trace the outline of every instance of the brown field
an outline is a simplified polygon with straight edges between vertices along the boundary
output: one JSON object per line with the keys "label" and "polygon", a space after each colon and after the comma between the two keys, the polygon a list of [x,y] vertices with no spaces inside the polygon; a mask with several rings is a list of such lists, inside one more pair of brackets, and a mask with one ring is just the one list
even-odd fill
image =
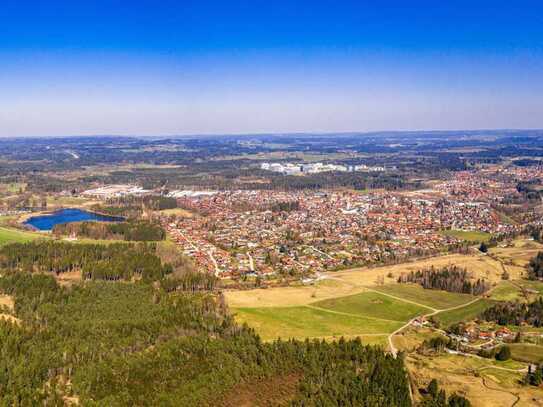
{"label": "brown field", "polygon": [[524,366],[522,366],[515,362],[498,362],[490,360],[452,355],[444,355],[431,357],[412,354],[407,357],[406,362],[412,377],[418,388],[425,387],[432,378],[436,378],[441,386],[449,394],[456,392],[466,396],[471,402],[473,406],[482,407],[538,406],[543,406],[543,392],[535,387],[524,387],[518,383],[524,373],[514,371]]}
{"label": "brown field", "polygon": [[467,255],[459,254],[445,255],[391,266],[358,268],[335,272],[324,273],[325,279],[311,285],[237,291],[226,291],[225,294],[230,307],[259,307],[282,306],[305,305],[319,300],[339,297],[354,294],[365,291],[367,287],[378,287],[378,279],[383,278],[385,284],[395,283],[400,274],[431,267],[441,267],[452,264],[464,267],[469,271],[473,272],[476,278],[484,278],[493,284],[501,283],[504,268],[509,272],[511,280],[520,279],[525,271],[524,266],[508,264],[523,261],[525,265],[539,250],[543,250],[543,245],[529,240],[518,240],[513,243],[513,247],[490,249],[490,255],[486,255],[476,252]]}
{"label": "brown field", "polygon": [[216,405],[222,407],[263,407],[267,406],[271,407],[288,406],[290,401],[294,398],[298,390],[298,385],[301,375],[297,374],[289,374],[291,375],[279,376],[252,382],[239,384],[235,389],[226,394]]}
{"label": "brown field", "polygon": [[392,339],[394,346],[400,351],[412,352],[418,348],[424,341],[434,337],[442,336],[441,334],[435,331],[428,328],[420,328],[408,327],[398,334],[394,335]]}
{"label": "brown field", "polygon": [[232,291],[226,291],[225,293],[228,303],[231,307],[262,307],[295,306],[304,305],[321,300],[354,294],[366,291],[364,287],[348,283],[341,280],[323,280],[316,283],[315,285],[282,287],[263,289]]}
{"label": "brown field", "polygon": [[10,308],[8,309],[13,310],[14,306],[14,302],[12,297],[8,295],[6,295],[0,294],[0,306],[4,306]]}
{"label": "brown field", "polygon": [[70,286],[73,284],[82,280],[81,272],[79,271],[69,271],[71,272],[67,272],[61,273],[57,275],[55,273],[55,277],[58,283],[62,286]]}
{"label": "brown field", "polygon": [[[6,307],[11,311],[13,311],[14,307],[14,301],[12,297],[8,295],[4,295],[0,294],[0,306],[2,306]],[[13,323],[20,324],[21,320],[7,313],[4,313],[0,312],[0,319],[6,320],[11,322]]]}

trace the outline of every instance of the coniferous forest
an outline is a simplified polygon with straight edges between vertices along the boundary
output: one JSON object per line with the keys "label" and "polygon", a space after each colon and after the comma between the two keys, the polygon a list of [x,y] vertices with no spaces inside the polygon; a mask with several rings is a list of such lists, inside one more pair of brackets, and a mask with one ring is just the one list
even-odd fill
{"label": "coniferous forest", "polygon": [[543,297],[539,297],[538,299],[530,303],[518,302],[504,302],[498,303],[484,311],[481,316],[484,319],[488,321],[493,321],[501,325],[519,325],[526,323],[536,327],[539,327],[543,325]]}
{"label": "coniferous forest", "polygon": [[95,222],[74,222],[59,224],[53,228],[53,234],[58,236],[67,235],[74,235],[77,237],[81,237],[93,239],[112,239],[130,241],[160,241],[166,239],[166,231],[158,224],[145,221],[135,221],[131,220],[126,222],[113,223]]}
{"label": "coniferous forest", "polygon": [[69,288],[59,286],[52,275],[7,270],[0,280],[0,291],[15,298],[14,316],[18,319],[17,323],[0,321],[0,399],[2,405],[62,405],[67,398],[76,398],[84,405],[165,405],[178,406],[201,405],[224,405],[231,391],[245,383],[253,383],[293,374],[300,378],[290,404],[298,406],[316,405],[369,406],[411,406],[405,368],[401,357],[394,358],[376,347],[363,345],[359,339],[334,342],[314,341],[276,341],[264,344],[250,328],[235,324],[220,295],[208,293],[167,292],[155,284],[88,281]]}
{"label": "coniferous forest", "polygon": [[431,268],[403,274],[398,279],[398,283],[416,283],[427,289],[438,289],[451,292],[479,295],[483,293],[489,289],[489,285],[486,281],[479,279],[475,281],[471,281],[470,275],[466,269],[454,265],[450,265],[437,269],[432,266]]}
{"label": "coniferous forest", "polygon": [[115,243],[107,245],[99,244],[77,244],[49,241],[37,241],[26,243],[16,243],[0,248],[0,267],[14,271],[38,271],[59,274],[67,272],[80,271],[85,279],[120,280],[129,280],[135,277],[150,281],[157,280],[172,272],[172,266],[168,264],[163,264],[156,254],[156,245],[152,243]]}

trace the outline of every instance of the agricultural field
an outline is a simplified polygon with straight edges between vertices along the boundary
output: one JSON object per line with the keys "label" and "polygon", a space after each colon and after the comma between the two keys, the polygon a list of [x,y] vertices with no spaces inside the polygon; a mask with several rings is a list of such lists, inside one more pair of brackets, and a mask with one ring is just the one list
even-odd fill
{"label": "agricultural field", "polygon": [[20,243],[27,242],[43,236],[36,233],[23,231],[4,227],[0,227],[0,246],[11,243]]}
{"label": "agricultural field", "polygon": [[394,284],[374,288],[348,285],[336,279],[320,281],[316,286],[287,287],[246,291],[226,291],[226,298],[238,321],[252,327],[266,340],[282,337],[309,338],[315,337],[330,338],[345,336],[379,336],[382,341],[389,335],[416,316],[432,313],[436,310],[464,305],[476,298],[468,295],[448,293],[436,290],[425,290],[419,286]]}
{"label": "agricultural field", "polygon": [[[498,247],[489,249],[489,254],[504,265],[511,275],[511,270],[521,269],[524,272],[524,267],[528,264],[529,260],[536,255],[539,251],[543,251],[543,245],[535,241],[527,239],[520,239],[515,241],[510,245],[506,247]],[[518,278],[517,276],[513,277],[513,273],[511,278]]]}
{"label": "agricultural field", "polygon": [[413,284],[389,284],[376,288],[377,291],[390,295],[437,310],[445,309],[460,306],[474,300],[476,297],[466,294],[451,293],[446,291],[425,289],[419,285]]}
{"label": "agricultural field", "polygon": [[490,298],[497,301],[512,301],[522,298],[522,291],[519,287],[519,285],[517,282],[513,283],[509,281],[503,281],[503,282],[494,287],[490,294]]}
{"label": "agricultural field", "polygon": [[294,307],[273,307],[251,308],[240,308],[233,310],[239,322],[246,323],[257,331],[264,340],[272,340],[278,337],[285,338],[311,338],[318,337],[322,338],[347,336],[370,335],[379,335],[384,336],[403,325],[403,322],[385,320],[330,311],[309,306],[298,306]]}
{"label": "agricultural field", "polygon": [[374,292],[365,292],[359,294],[316,302],[312,304],[313,306],[337,312],[366,316],[397,321],[407,321],[419,315],[429,312],[428,308],[409,303],[387,296]]}
{"label": "agricultural field", "polygon": [[462,240],[470,242],[488,242],[492,236],[490,233],[478,231],[471,231],[455,230],[449,229],[451,230],[445,230],[441,231],[441,234],[452,237]]}
{"label": "agricultural field", "polygon": [[459,308],[452,310],[436,314],[433,318],[439,321],[441,328],[445,328],[451,325],[459,322],[473,320],[485,310],[493,305],[496,302],[489,300],[485,299],[481,299],[477,301],[464,307]]}
{"label": "agricultural field", "polygon": [[[496,248],[501,258],[497,260],[489,256],[477,253],[465,255],[459,254],[447,255],[390,266],[356,269],[324,273],[322,279],[311,284],[250,290],[225,290],[226,300],[240,322],[245,322],[252,327],[266,340],[278,337],[286,338],[291,337],[302,338],[313,337],[332,338],[361,335],[368,339],[368,343],[386,343],[390,334],[416,316],[432,314],[444,328],[456,322],[474,319],[494,302],[519,298],[518,280],[505,281],[501,278],[505,266],[512,277],[520,275],[519,268],[501,263],[524,251],[533,249],[530,241],[522,240],[514,243],[510,247]],[[443,267],[452,264],[460,265],[473,273],[475,278],[485,278],[494,285],[488,299],[471,295],[425,289],[415,284],[400,284],[396,281],[401,274],[430,267]],[[400,349],[411,349],[436,333],[429,332],[425,335],[406,334],[409,328],[392,337],[393,345]],[[543,283],[523,282],[524,284],[538,288],[543,292]]]}
{"label": "agricultural field", "polygon": [[512,358],[521,361],[529,363],[537,363],[535,364],[543,363],[543,346],[526,343],[514,343],[510,345]]}

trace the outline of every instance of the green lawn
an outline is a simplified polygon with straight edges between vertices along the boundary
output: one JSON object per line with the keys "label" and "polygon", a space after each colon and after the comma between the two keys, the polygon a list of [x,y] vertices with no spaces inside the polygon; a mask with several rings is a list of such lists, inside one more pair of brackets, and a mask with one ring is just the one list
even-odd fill
{"label": "green lawn", "polygon": [[496,287],[492,291],[490,297],[491,299],[499,301],[512,301],[522,296],[521,290],[510,282],[508,281],[503,281]]}
{"label": "green lawn", "polygon": [[454,230],[448,229],[450,230],[442,230],[440,234],[453,237],[462,240],[474,242],[486,242],[490,239],[492,235],[490,233],[477,231],[470,231]]}
{"label": "green lawn", "polygon": [[543,282],[538,281],[524,280],[516,280],[515,283],[516,283],[520,286],[525,287],[523,288],[534,290],[538,292],[539,294],[543,295]]}
{"label": "green lawn", "polygon": [[365,292],[359,294],[321,301],[310,304],[313,306],[330,310],[352,314],[405,322],[418,315],[430,312],[428,308],[418,306],[414,304],[408,303],[374,292]]}
{"label": "green lawn", "polygon": [[451,293],[441,290],[425,289],[416,284],[389,284],[375,288],[378,291],[411,301],[430,307],[438,309],[445,309],[461,305],[473,300],[476,297],[466,294]]}
{"label": "green lawn", "polygon": [[34,239],[41,237],[35,233],[22,231],[15,229],[0,227],[0,246],[11,243],[22,242],[27,242]]}
{"label": "green lawn", "polygon": [[493,305],[496,302],[486,299],[482,299],[478,301],[464,307],[449,311],[444,311],[446,312],[436,314],[434,318],[440,322],[442,328],[445,328],[455,323],[469,321],[474,319],[485,310]]}
{"label": "green lawn", "polygon": [[294,338],[323,337],[374,334],[385,334],[390,333],[402,326],[404,322],[394,322],[368,318],[360,316],[340,314],[324,310],[317,309],[305,306],[296,306],[294,307],[272,307],[250,308],[238,308],[233,310],[236,315],[236,319],[241,323],[245,322],[259,333],[264,340],[269,340],[277,338]]}
{"label": "green lawn", "polygon": [[522,361],[528,363],[536,363],[538,364],[543,362],[543,346],[529,344],[523,343],[514,343],[509,345],[511,349],[512,358],[516,360]]}

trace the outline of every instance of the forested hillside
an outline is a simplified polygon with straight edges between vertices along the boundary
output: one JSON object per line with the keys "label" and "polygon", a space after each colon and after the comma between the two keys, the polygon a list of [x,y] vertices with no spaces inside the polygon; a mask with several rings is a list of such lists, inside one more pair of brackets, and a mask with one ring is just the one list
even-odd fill
{"label": "forested hillside", "polygon": [[309,341],[279,341],[264,343],[248,328],[236,325],[220,297],[209,293],[190,294],[182,291],[168,293],[156,285],[146,283],[88,282],[68,288],[60,287],[52,276],[18,271],[5,271],[0,281],[0,290],[16,299],[14,313],[20,323],[0,322],[0,405],[61,405],[69,400],[78,400],[84,405],[154,406],[227,405],[231,394],[239,386],[263,382],[287,375],[299,377],[296,389],[290,398],[292,405],[393,406],[411,406],[406,374],[402,358],[395,359],[378,348],[365,346],[358,340],[333,342]]}
{"label": "forested hillside", "polygon": [[77,244],[49,241],[32,242],[8,245],[0,248],[0,267],[8,270],[52,272],[57,274],[74,271],[81,271],[83,278],[88,279],[121,280],[129,280],[135,277],[140,277],[147,281],[157,280],[172,272],[172,267],[168,264],[163,264],[156,254],[156,245],[143,243],[117,243],[108,245],[94,244]]}

